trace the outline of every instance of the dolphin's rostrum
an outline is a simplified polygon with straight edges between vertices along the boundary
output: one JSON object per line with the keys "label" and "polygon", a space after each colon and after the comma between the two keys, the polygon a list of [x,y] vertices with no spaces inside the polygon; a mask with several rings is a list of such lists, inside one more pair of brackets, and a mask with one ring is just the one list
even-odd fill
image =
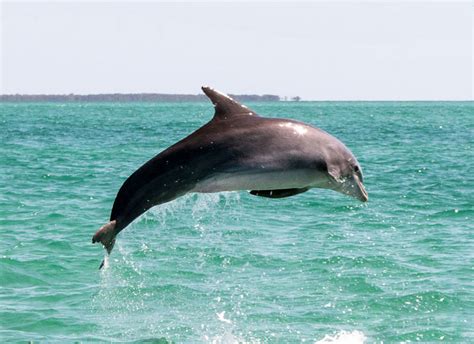
{"label": "dolphin's rostrum", "polygon": [[138,217],[152,207],[175,199],[188,193],[197,192],[205,193],[238,190],[249,190],[252,195],[273,198],[289,197],[306,191],[312,188],[322,188],[331,189],[356,198],[364,202],[369,198],[363,184],[362,170],[356,158],[344,144],[334,137],[322,130],[298,121],[286,119],[260,117],[252,110],[223,94],[209,87],[201,88],[214,104],[215,114],[211,121],[188,136],[157,155],[138,169],[124,182],[115,199],[109,222],[100,228],[93,237],[92,242],[101,242],[109,254],[114,246],[116,235]]}

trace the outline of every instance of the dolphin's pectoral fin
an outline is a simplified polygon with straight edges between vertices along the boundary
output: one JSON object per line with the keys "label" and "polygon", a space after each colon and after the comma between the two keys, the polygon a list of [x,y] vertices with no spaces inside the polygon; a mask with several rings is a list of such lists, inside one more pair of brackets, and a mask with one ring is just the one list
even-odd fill
{"label": "dolphin's pectoral fin", "polygon": [[[115,238],[116,234],[115,233],[116,222],[117,221],[113,220],[102,226],[95,234],[92,239],[92,243],[101,242],[109,255],[114,247],[115,242]],[[99,269],[103,268],[104,262],[103,260],[99,268]]]}
{"label": "dolphin's pectoral fin", "polygon": [[303,193],[309,190],[309,188],[294,188],[290,189],[268,190],[254,190],[250,191],[250,194],[257,196],[263,197],[274,198],[281,198],[290,197],[298,194]]}
{"label": "dolphin's pectoral fin", "polygon": [[215,113],[214,118],[222,119],[226,119],[235,115],[250,115],[257,116],[255,112],[243,105],[233,99],[227,95],[220,92],[212,88],[207,86],[202,87],[203,92],[207,95],[214,105],[215,109]]}

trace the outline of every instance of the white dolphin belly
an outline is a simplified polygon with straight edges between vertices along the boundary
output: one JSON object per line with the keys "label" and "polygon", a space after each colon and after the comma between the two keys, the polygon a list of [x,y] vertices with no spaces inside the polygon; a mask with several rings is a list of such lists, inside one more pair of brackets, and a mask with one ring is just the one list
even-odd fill
{"label": "white dolphin belly", "polygon": [[328,183],[327,178],[321,175],[315,175],[315,172],[310,170],[295,170],[291,171],[265,172],[260,171],[252,172],[230,173],[219,173],[198,183],[190,192],[208,193],[225,191],[248,190],[275,190],[310,187],[321,187]]}

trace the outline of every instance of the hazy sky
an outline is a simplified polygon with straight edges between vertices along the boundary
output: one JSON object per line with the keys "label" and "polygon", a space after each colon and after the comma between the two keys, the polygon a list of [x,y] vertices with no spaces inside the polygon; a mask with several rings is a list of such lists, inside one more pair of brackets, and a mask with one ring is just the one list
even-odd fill
{"label": "hazy sky", "polygon": [[207,84],[228,93],[267,93],[319,100],[388,99],[464,100],[473,98],[473,7],[471,1],[455,2],[360,2],[356,1],[342,2],[167,2],[3,2],[1,6],[1,60],[0,93],[65,94],[158,92],[163,93],[199,93],[201,85]]}

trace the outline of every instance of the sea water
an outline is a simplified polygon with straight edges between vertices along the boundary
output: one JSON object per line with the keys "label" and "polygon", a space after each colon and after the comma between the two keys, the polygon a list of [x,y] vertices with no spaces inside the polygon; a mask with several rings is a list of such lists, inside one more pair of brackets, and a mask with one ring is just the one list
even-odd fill
{"label": "sea water", "polygon": [[2,103],[0,111],[0,342],[72,342],[275,343],[474,342],[474,103],[470,102],[280,102],[247,104],[263,116],[288,117],[316,125],[342,140],[360,160],[370,200],[365,204],[332,191],[316,189],[284,200],[255,197],[244,191],[215,194],[191,194],[152,209],[119,234],[116,245],[103,270],[97,270],[105,252],[101,246],[90,244],[93,233],[108,220],[116,193],[127,177],[147,160],[212,119],[213,109],[210,103]]}

